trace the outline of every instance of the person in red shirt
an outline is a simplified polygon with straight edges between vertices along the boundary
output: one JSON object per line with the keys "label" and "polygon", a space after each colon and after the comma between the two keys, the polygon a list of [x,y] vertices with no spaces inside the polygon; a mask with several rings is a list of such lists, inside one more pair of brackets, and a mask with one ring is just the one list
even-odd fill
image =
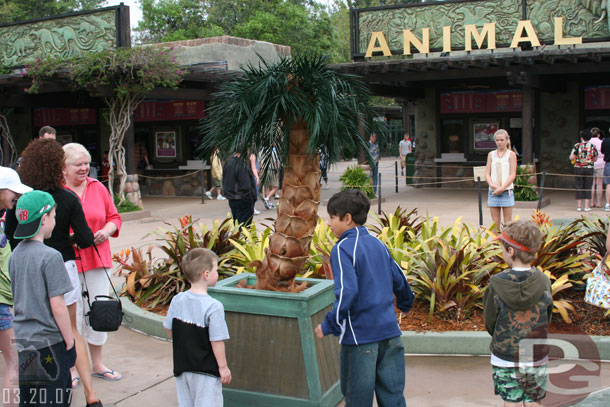
{"label": "person in red shirt", "polygon": [[[70,143],[63,146],[65,154],[65,186],[74,192],[79,197],[87,223],[94,235],[94,241],[99,251],[99,257],[93,247],[77,250],[76,256],[80,258],[79,276],[82,284],[84,284],[83,274],[86,273],[86,283],[91,300],[98,295],[108,295],[110,288],[110,282],[106,269],[112,269],[112,264],[109,237],[118,237],[119,231],[122,225],[122,221],[108,189],[99,181],[88,176],[91,158],[89,153],[83,145],[76,143]],[[122,379],[121,374],[105,366],[102,359],[102,347],[107,339],[107,333],[94,331],[82,321],[83,312],[78,312],[79,324],[84,337],[88,343],[92,361],[92,375],[108,380],[114,381]],[[85,308],[85,313],[89,311],[89,306],[81,297],[78,304]]]}

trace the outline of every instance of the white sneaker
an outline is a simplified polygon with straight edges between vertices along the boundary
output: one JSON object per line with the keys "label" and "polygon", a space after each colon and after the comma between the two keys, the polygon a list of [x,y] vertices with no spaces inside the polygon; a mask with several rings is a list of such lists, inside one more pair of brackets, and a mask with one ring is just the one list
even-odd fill
{"label": "white sneaker", "polygon": [[254,215],[258,215],[262,212],[258,211],[255,207],[254,209]]}
{"label": "white sneaker", "polygon": [[325,187],[325,189],[328,190],[329,188],[329,186],[326,182]]}
{"label": "white sneaker", "polygon": [[277,194],[273,197],[277,200],[280,199],[280,195],[278,194]]}
{"label": "white sneaker", "polygon": [[605,204],[604,209],[604,211],[609,212],[610,212],[610,204]]}
{"label": "white sneaker", "polygon": [[211,195],[210,191],[206,191],[205,194],[209,199],[213,199],[212,195]]}
{"label": "white sneaker", "polygon": [[220,194],[219,194],[216,199],[219,200],[226,200],[226,198]]}

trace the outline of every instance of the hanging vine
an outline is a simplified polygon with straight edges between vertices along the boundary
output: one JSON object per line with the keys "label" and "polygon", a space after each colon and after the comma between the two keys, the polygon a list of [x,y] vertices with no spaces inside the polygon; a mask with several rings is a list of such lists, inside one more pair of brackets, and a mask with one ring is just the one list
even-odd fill
{"label": "hanging vine", "polygon": [[177,65],[171,49],[139,48],[123,48],[89,54],[84,57],[68,60],[49,59],[36,61],[34,65],[27,67],[27,75],[32,78],[32,84],[27,92],[34,93],[39,92],[43,83],[53,77],[67,78],[75,89],[84,89],[94,96],[101,96],[109,109],[109,121],[111,132],[109,139],[109,159],[110,163],[109,182],[109,189],[113,191],[114,178],[116,173],[120,178],[119,194],[123,203],[125,196],[124,192],[127,175],[125,157],[124,136],[131,123],[133,114],[138,106],[152,89],[159,87],[177,88],[186,72]]}

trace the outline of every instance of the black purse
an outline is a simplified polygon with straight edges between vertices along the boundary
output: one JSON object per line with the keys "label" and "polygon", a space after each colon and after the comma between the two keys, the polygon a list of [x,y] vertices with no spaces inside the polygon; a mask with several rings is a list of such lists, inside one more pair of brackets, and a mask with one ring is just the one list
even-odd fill
{"label": "black purse", "polygon": [[[118,330],[122,322],[123,318],[122,305],[119,299],[118,295],[105,267],[104,271],[110,283],[116,298],[106,295],[97,295],[91,304],[86,280],[86,272],[82,272],[86,290],[82,294],[87,300],[90,310],[86,315],[89,324],[93,330],[101,332],[109,332]],[[99,258],[102,259],[95,244],[93,246]],[[81,266],[82,269],[82,261]]]}

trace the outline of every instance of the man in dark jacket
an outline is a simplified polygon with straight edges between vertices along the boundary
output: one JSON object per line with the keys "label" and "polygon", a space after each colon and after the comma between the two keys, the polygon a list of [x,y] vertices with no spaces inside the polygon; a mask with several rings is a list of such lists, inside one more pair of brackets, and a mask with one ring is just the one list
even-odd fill
{"label": "man in dark jacket", "polygon": [[223,168],[223,176],[222,183],[225,196],[228,200],[233,218],[243,225],[248,226],[251,222],[254,212],[254,204],[256,200],[256,186],[253,174],[244,160],[241,158],[239,153],[234,153],[232,157],[226,162]]}

